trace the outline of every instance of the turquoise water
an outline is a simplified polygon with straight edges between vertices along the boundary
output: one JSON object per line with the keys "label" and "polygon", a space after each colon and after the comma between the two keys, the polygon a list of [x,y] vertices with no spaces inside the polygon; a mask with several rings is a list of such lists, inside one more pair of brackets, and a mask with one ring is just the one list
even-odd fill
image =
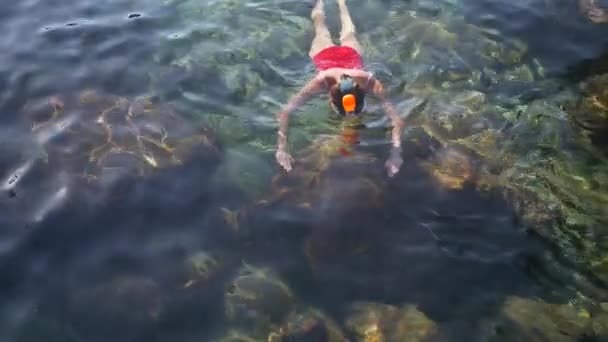
{"label": "turquoise water", "polygon": [[[596,87],[588,80],[606,73],[607,26],[591,23],[571,0],[497,1],[348,1],[369,70],[384,83],[407,126],[403,138],[403,167],[395,178],[386,177],[383,165],[390,148],[390,126],[377,102],[371,101],[357,128],[360,144],[348,147],[339,140],[345,124],[333,115],[324,97],[312,99],[291,117],[289,139],[296,166],[290,174],[282,172],[274,160],[277,110],[315,73],[307,53],[313,34],[309,16],[312,2],[303,1],[26,1],[0,5],[0,107],[1,111],[0,204],[0,341],[579,341],[608,339],[605,244],[608,173],[601,77]],[[328,25],[336,35],[339,29],[336,3],[326,0]],[[598,92],[599,105],[586,101]]]}

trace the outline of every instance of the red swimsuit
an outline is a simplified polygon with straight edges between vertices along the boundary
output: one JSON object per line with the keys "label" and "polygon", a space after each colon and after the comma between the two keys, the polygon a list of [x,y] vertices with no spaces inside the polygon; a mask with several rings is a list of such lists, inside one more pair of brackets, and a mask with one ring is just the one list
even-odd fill
{"label": "red swimsuit", "polygon": [[363,69],[363,61],[359,53],[351,47],[345,46],[332,46],[322,50],[315,55],[312,60],[318,71],[326,70],[332,68],[359,69]]}

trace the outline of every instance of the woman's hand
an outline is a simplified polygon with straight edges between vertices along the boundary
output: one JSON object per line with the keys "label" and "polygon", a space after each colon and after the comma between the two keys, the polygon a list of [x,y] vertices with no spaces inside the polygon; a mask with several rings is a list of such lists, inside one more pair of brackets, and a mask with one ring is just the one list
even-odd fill
{"label": "woman's hand", "polygon": [[389,177],[392,177],[398,173],[402,164],[403,164],[403,160],[401,155],[402,151],[401,147],[393,147],[391,150],[390,155],[385,164],[386,169],[387,167],[387,172]]}
{"label": "woman's hand", "polygon": [[279,164],[287,171],[289,172],[292,168],[292,164],[294,160],[283,148],[278,148],[275,154],[276,159]]}

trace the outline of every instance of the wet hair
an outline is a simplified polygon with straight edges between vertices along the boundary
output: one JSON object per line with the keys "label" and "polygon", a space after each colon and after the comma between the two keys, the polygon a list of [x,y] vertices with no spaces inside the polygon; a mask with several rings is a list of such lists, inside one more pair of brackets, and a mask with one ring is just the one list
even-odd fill
{"label": "wet hair", "polygon": [[356,104],[354,112],[356,114],[362,112],[365,106],[365,92],[361,88],[349,75],[343,74],[340,78],[340,80],[330,88],[330,99],[333,106],[336,111],[341,115],[346,115],[346,112],[342,103],[342,99],[344,95],[349,94],[353,94],[356,100]]}

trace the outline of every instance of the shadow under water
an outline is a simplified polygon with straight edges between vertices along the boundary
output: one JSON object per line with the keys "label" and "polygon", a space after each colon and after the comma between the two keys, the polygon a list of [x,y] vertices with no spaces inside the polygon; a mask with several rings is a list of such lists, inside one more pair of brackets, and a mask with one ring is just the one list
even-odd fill
{"label": "shadow under water", "polygon": [[276,187],[278,198],[264,199],[224,217],[227,224],[220,240],[229,244],[223,250],[238,250],[242,259],[254,265],[262,265],[276,271],[302,302],[322,309],[340,322],[346,321],[350,304],[359,301],[391,304],[416,303],[419,309],[440,325],[452,341],[473,340],[479,336],[479,322],[499,311],[507,297],[536,297],[548,292],[528,273],[527,260],[540,258],[547,246],[522,226],[500,190],[478,191],[472,183],[465,182],[464,188],[451,190],[441,187],[421,164],[433,155],[428,148],[406,144],[404,169],[393,179],[386,179],[381,159],[360,161],[358,153],[384,154],[382,148],[373,148],[347,156],[339,156],[325,169],[318,171],[318,178],[301,180],[299,172],[312,165],[296,166],[293,174],[278,176],[291,187]]}
{"label": "shadow under water", "polygon": [[[2,258],[1,269],[4,308],[22,307],[29,323],[21,329],[21,341],[36,341],[35,336],[55,335],[90,341],[159,341],[182,337],[212,338],[234,323],[218,314],[226,311],[231,302],[224,299],[244,263],[271,268],[290,290],[297,304],[320,308],[339,322],[347,321],[351,302],[366,301],[391,304],[413,303],[442,329],[450,341],[473,340],[479,333],[479,322],[498,311],[507,297],[535,297],[547,292],[527,273],[526,260],[544,251],[543,243],[530,235],[519,225],[510,206],[497,191],[479,192],[468,182],[461,191],[441,188],[420,164],[434,154],[407,143],[404,152],[406,163],[396,178],[387,180],[380,159],[359,159],[357,153],[383,155],[382,148],[375,147],[336,159],[323,170],[316,181],[302,183],[296,170],[286,196],[244,207],[247,211],[240,216],[237,230],[219,213],[221,205],[236,205],[234,198],[243,198],[238,191],[223,185],[204,183],[217,165],[204,158],[196,158],[182,166],[174,167],[136,181],[120,199],[92,203],[85,197],[76,196],[43,222],[28,226],[18,245]],[[204,279],[193,281],[186,265],[196,251],[209,255]],[[179,179],[199,180],[199,186],[181,183]]]}

